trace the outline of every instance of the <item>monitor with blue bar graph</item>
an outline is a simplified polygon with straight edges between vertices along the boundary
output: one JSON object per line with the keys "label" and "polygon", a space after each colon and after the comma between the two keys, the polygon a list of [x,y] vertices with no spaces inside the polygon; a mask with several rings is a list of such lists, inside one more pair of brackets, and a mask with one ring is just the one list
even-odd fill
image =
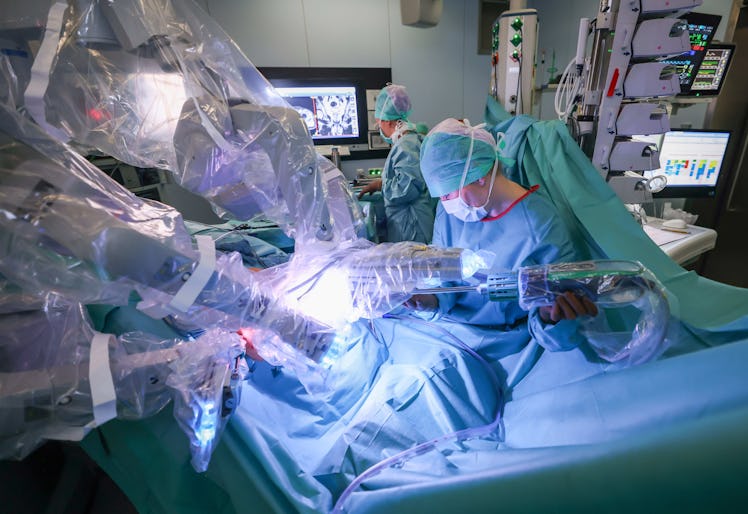
{"label": "monitor with blue bar graph", "polygon": [[730,139],[731,132],[726,130],[708,130],[683,129],[670,131],[664,134],[659,144],[659,169],[645,172],[645,178],[657,175],[666,175],[667,185],[664,190],[654,194],[655,198],[672,198],[711,197],[715,196],[717,184],[723,168],[725,156]]}

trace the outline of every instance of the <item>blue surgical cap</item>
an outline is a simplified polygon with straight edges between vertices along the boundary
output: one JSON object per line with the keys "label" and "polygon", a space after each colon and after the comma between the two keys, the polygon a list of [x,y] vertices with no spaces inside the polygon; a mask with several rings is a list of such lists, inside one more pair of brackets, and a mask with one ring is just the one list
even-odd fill
{"label": "blue surgical cap", "polygon": [[404,86],[394,84],[390,84],[380,91],[377,98],[375,108],[375,118],[382,120],[403,120],[407,119],[412,109],[411,101]]}
{"label": "blue surgical cap", "polygon": [[[450,117],[436,125],[424,139],[421,149],[421,170],[431,196],[438,197],[457,191],[460,187],[474,182],[491,172],[497,157],[496,144],[492,135],[483,128],[475,128]],[[461,183],[468,159],[464,182]],[[472,153],[470,152],[471,140],[473,144]]]}

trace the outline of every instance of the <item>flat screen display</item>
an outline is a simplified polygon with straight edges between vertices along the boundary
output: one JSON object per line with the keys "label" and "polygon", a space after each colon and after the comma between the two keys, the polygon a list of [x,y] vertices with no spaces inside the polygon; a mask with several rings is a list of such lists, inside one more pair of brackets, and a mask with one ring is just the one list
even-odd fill
{"label": "flat screen display", "polygon": [[358,138],[360,134],[356,86],[320,86],[275,87],[278,92],[301,116],[308,128],[313,140],[318,141],[345,138]]}
{"label": "flat screen display", "polygon": [[681,94],[688,94],[697,71],[706,51],[707,47],[713,38],[721,19],[721,15],[716,15],[690,12],[681,17],[687,21],[691,48],[688,52],[677,56],[662,60],[667,63],[675,66],[678,74],[681,88]]}
{"label": "flat screen display", "polygon": [[690,95],[695,96],[710,96],[717,95],[720,91],[729,67],[736,46],[732,44],[711,44],[706,51],[690,88]]}
{"label": "flat screen display", "polygon": [[718,180],[723,167],[725,155],[731,134],[730,131],[704,130],[678,130],[665,133],[659,143],[659,169],[644,172],[644,176],[648,178],[657,175],[666,175],[667,185],[663,191],[654,194],[655,197],[676,198],[685,197],[714,196]]}

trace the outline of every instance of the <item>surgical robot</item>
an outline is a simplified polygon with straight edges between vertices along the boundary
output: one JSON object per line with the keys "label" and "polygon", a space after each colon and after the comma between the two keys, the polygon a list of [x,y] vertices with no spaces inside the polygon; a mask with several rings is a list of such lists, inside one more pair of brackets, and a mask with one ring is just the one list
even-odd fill
{"label": "surgical robot", "polygon": [[[316,152],[302,118],[284,101],[214,21],[189,0],[72,0],[24,3],[0,20],[0,181],[0,323],[4,328],[0,346],[0,457],[22,458],[47,439],[78,439],[108,419],[148,417],[173,401],[175,418],[189,438],[194,469],[205,471],[222,430],[240,399],[247,354],[294,370],[300,376],[323,375],[346,324],[387,313],[417,291],[461,281],[490,266],[490,257],[461,249],[441,249],[413,243],[375,245],[364,238],[362,214],[339,169]],[[190,237],[177,210],[134,195],[82,157],[93,150],[136,166],[168,170],[179,184],[210,201],[218,214],[243,221],[261,215],[278,224],[296,243],[288,263],[257,271],[246,269],[237,253],[217,253],[210,237]],[[200,328],[195,337],[171,340],[143,331],[112,335],[94,331],[88,308],[98,305],[133,305],[148,317]],[[320,298],[342,300],[332,318],[319,310]],[[653,282],[639,281],[638,285],[651,291]]]}

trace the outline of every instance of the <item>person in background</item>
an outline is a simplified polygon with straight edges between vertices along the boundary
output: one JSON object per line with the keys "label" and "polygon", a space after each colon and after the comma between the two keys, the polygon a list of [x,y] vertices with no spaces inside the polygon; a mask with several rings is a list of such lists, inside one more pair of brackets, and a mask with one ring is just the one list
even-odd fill
{"label": "person in background", "polygon": [[[524,266],[583,260],[576,252],[567,229],[549,201],[535,192],[538,186],[527,189],[505,177],[501,167],[501,159],[494,136],[481,127],[472,127],[466,122],[450,118],[436,125],[425,138],[421,150],[421,167],[431,195],[440,200],[434,227],[433,245],[491,251],[497,257],[488,273],[511,270]],[[443,318],[475,325],[513,327],[527,318],[529,331],[540,345],[551,350],[571,349],[581,341],[575,321],[579,316],[596,316],[597,308],[589,299],[568,292],[558,298],[553,306],[543,307],[527,314],[516,301],[491,302],[477,292],[434,295],[415,295],[404,304],[407,308],[433,312],[433,319]]]}
{"label": "person in background", "polygon": [[409,241],[427,243],[431,241],[434,218],[434,204],[430,197],[420,169],[419,158],[423,135],[417,133],[415,125],[407,121],[412,108],[410,99],[404,86],[391,84],[381,90],[376,101],[375,116],[381,135],[392,147],[384,164],[381,179],[376,179],[365,186],[358,195],[359,200],[366,194],[381,191],[384,203],[387,231],[387,242]]}

